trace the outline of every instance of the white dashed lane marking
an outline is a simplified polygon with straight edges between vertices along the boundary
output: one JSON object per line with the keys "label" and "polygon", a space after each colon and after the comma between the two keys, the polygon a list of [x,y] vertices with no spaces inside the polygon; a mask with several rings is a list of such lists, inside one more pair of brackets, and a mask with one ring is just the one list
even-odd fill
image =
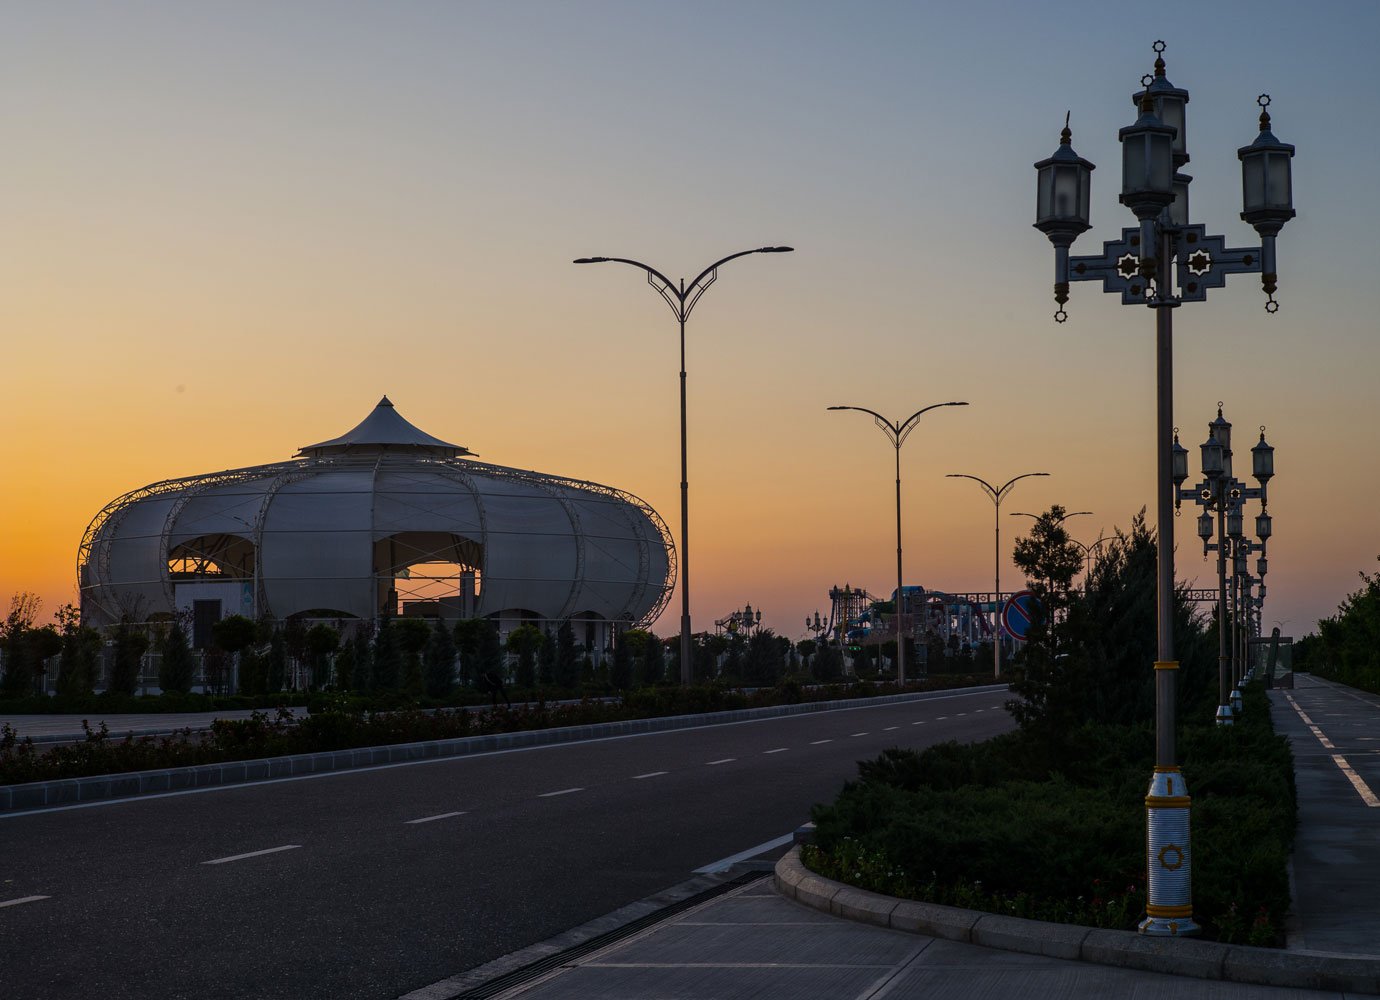
{"label": "white dashed lane marking", "polygon": [[537,797],[552,797],[576,793],[585,789],[582,787],[573,787],[541,794]]}
{"label": "white dashed lane marking", "polygon": [[856,737],[860,737],[865,736],[870,734],[867,732],[859,732],[850,734],[850,738]]}
{"label": "white dashed lane marking", "polygon": [[0,908],[15,906],[27,903],[34,902],[50,898],[49,896],[43,895],[30,895],[32,896],[23,897],[4,901],[0,901]]}
{"label": "white dashed lane marking", "polygon": [[811,742],[810,745],[821,745],[826,744],[832,742],[832,739],[824,739]]}
{"label": "white dashed lane marking", "polygon": [[773,754],[783,752],[790,748],[785,747],[781,747],[762,752],[765,754]]}
{"label": "white dashed lane marking", "polygon": [[453,811],[415,819],[405,822],[405,825],[417,825],[464,815],[467,814],[463,811]]}
{"label": "white dashed lane marking", "polygon": [[664,775],[669,772],[664,771],[656,771],[633,776],[632,780],[640,780]]}
{"label": "white dashed lane marking", "polygon": [[240,854],[202,862],[203,865],[217,865],[301,848],[301,845],[284,845],[278,847]]}
{"label": "white dashed lane marking", "polygon": [[708,762],[706,766],[714,766],[734,762],[737,758],[726,758]]}

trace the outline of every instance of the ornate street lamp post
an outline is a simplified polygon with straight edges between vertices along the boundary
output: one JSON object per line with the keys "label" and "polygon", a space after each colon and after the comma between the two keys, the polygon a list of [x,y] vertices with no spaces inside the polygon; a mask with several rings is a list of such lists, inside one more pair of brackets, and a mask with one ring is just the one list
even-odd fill
{"label": "ornate street lamp post", "polygon": [[829,410],[856,410],[872,416],[876,424],[887,436],[895,449],[895,461],[897,564],[896,614],[897,630],[897,685],[904,685],[906,681],[906,634],[904,630],[904,588],[902,562],[902,537],[900,456],[901,447],[921,416],[932,409],[950,406],[967,406],[967,402],[946,402],[927,406],[916,412],[904,421],[893,422],[870,409],[854,406],[829,406]]}
{"label": "ornate street lamp post", "polygon": [[1000,579],[1001,556],[1000,545],[1000,505],[1016,482],[1027,477],[1049,476],[1047,472],[1036,472],[1019,475],[1013,478],[1000,487],[995,487],[979,477],[965,474],[947,474],[945,478],[967,478],[978,482],[995,505],[995,571],[993,605],[994,609],[993,624],[994,679],[999,678],[1001,669],[1001,602]]}
{"label": "ornate street lamp post", "polygon": [[1157,415],[1157,571],[1156,764],[1146,801],[1148,900],[1141,931],[1155,936],[1198,933],[1191,900],[1190,798],[1175,758],[1173,604],[1172,359],[1172,310],[1184,302],[1204,300],[1208,289],[1223,286],[1229,273],[1260,272],[1268,312],[1276,311],[1275,237],[1293,215],[1291,165],[1294,147],[1281,142],[1270,132],[1269,97],[1261,94],[1260,132],[1253,143],[1238,150],[1243,180],[1243,220],[1253,225],[1261,239],[1260,247],[1228,248],[1222,236],[1208,236],[1205,227],[1189,222],[1189,177],[1176,171],[1190,160],[1186,145],[1186,91],[1173,87],[1165,77],[1164,42],[1156,41],[1154,74],[1142,79],[1143,89],[1132,96],[1140,117],[1118,133],[1122,148],[1122,187],[1119,200],[1134,213],[1139,225],[1123,230],[1120,239],[1106,242],[1100,255],[1069,257],[1072,242],[1090,227],[1089,194],[1092,164],[1073,153],[1067,119],[1056,154],[1035,164],[1038,179],[1036,228],[1046,234],[1055,249],[1055,321],[1065,322],[1070,281],[1101,280],[1104,291],[1121,293],[1123,304],[1148,305],[1156,314]]}
{"label": "ornate street lamp post", "polygon": [[[1216,714],[1217,725],[1231,725],[1241,709],[1240,683],[1244,672],[1245,643],[1244,633],[1246,558],[1254,550],[1264,551],[1264,540],[1271,534],[1271,518],[1267,511],[1267,483],[1273,475],[1273,448],[1266,444],[1262,425],[1260,442],[1252,449],[1253,473],[1260,487],[1249,488],[1232,474],[1231,423],[1224,418],[1220,402],[1216,419],[1208,423],[1209,437],[1201,446],[1203,481],[1190,489],[1182,489],[1187,475],[1187,451],[1179,444],[1177,432],[1171,448],[1176,510],[1185,499],[1205,508],[1197,521],[1198,533],[1203,542],[1204,556],[1216,551],[1218,576],[1219,702]],[[1256,528],[1265,531],[1259,548],[1243,536],[1244,502],[1258,499],[1262,505]],[[1215,543],[1213,512],[1216,516]]]}
{"label": "ornate street lamp post", "polygon": [[692,677],[691,666],[692,640],[690,610],[688,525],[688,480],[686,398],[685,325],[700,297],[716,279],[718,268],[729,261],[752,254],[793,252],[793,247],[771,246],[731,254],[708,266],[688,284],[682,278],[677,284],[649,265],[631,259],[612,257],[591,257],[575,259],[576,264],[615,262],[631,265],[646,272],[648,282],[668,304],[678,320],[680,339],[680,393],[681,529],[679,565],[682,605],[680,649],[681,685],[690,686]]}

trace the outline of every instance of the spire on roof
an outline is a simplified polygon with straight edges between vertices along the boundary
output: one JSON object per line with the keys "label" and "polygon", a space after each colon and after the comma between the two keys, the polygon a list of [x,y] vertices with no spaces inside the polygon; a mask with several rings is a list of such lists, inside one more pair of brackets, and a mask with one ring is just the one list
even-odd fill
{"label": "spire on roof", "polygon": [[396,451],[450,458],[474,454],[462,446],[443,441],[424,432],[401,416],[385,394],[368,416],[349,431],[336,438],[302,447],[299,456],[316,458],[330,455],[353,454],[373,454],[390,451]]}

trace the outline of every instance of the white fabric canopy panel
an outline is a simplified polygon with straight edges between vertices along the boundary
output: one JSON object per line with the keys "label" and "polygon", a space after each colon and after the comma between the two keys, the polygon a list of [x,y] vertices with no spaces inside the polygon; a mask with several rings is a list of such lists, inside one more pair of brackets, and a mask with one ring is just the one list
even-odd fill
{"label": "white fabric canopy panel", "polygon": [[425,434],[401,417],[386,396],[366,419],[345,435],[306,448],[292,461],[156,483],[118,498],[101,511],[88,527],[79,552],[78,571],[85,620],[94,625],[150,620],[173,614],[209,583],[243,580],[252,583],[255,615],[279,620],[298,615],[375,619],[384,613],[408,613],[412,565],[431,588],[426,606],[442,616],[500,616],[517,612],[555,621],[578,615],[645,627],[658,616],[669,599],[676,572],[675,551],[665,524],[652,508],[631,494],[601,485],[472,461],[468,450]]}

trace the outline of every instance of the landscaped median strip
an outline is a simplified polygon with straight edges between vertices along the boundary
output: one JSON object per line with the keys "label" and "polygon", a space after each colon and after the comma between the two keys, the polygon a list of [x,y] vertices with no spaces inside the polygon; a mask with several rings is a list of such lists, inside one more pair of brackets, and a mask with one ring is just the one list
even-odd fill
{"label": "landscaped median strip", "polygon": [[332,772],[393,766],[534,747],[680,730],[837,710],[850,710],[888,704],[940,700],[991,690],[986,686],[712,712],[701,714],[658,717],[539,730],[523,731],[193,766],[0,786],[0,814],[88,804],[147,795],[182,793],[262,781],[288,780]]}
{"label": "landscaped median strip", "polygon": [[800,847],[794,848],[777,862],[774,881],[778,891],[802,904],[840,917],[887,928],[1009,951],[1189,977],[1261,985],[1380,994],[1380,956],[1356,956],[1304,951],[1287,951],[1178,938],[1145,936],[1134,932],[1051,923],[895,898],[837,883],[808,870],[800,861]]}

